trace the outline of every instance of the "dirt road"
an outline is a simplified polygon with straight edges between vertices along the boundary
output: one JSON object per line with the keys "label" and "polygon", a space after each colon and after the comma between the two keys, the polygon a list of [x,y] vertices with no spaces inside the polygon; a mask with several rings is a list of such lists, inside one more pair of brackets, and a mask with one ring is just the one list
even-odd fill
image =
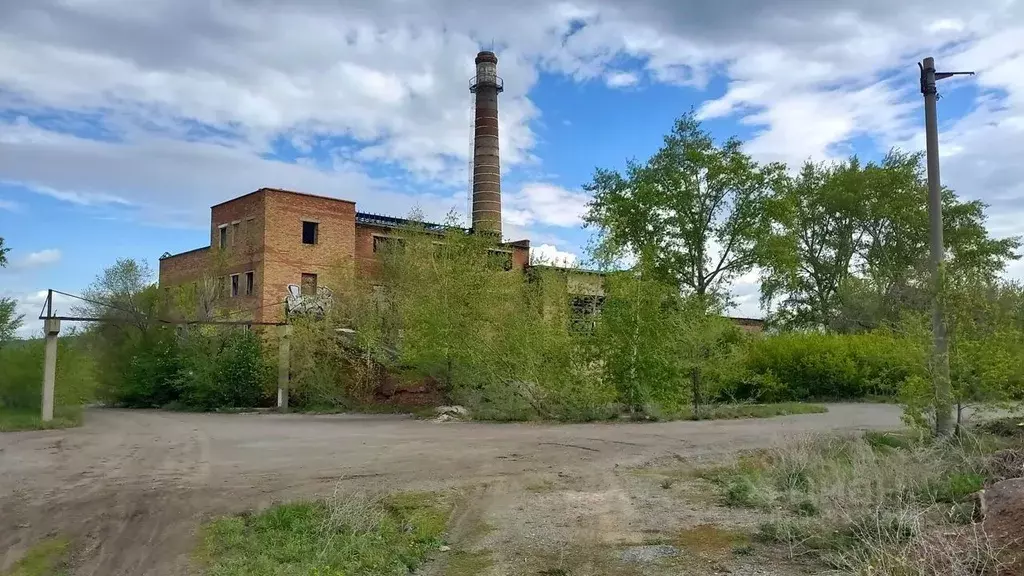
{"label": "dirt road", "polygon": [[[0,570],[9,566],[35,541],[58,532],[73,538],[75,576],[188,574],[195,529],[207,517],[330,492],[337,486],[395,490],[459,489],[466,496],[457,512],[453,536],[493,550],[509,564],[534,547],[537,554],[580,549],[581,543],[637,543],[650,523],[682,525],[700,520],[700,509],[677,509],[670,519],[655,498],[636,499],[621,470],[667,458],[689,462],[708,461],[739,449],[770,445],[802,433],[831,430],[844,431],[898,427],[899,408],[877,404],[831,405],[829,413],[752,420],[626,424],[546,425],[525,424],[435,423],[394,416],[222,415],[144,411],[90,410],[83,429],[0,434]],[[482,522],[491,526],[485,539],[473,533]]]}

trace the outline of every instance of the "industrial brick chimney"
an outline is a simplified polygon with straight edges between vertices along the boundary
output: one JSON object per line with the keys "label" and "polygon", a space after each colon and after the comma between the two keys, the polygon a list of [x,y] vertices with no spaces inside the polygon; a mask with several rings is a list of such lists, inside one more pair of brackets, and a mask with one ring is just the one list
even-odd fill
{"label": "industrial brick chimney", "polygon": [[485,232],[501,236],[501,206],[498,110],[498,94],[503,91],[503,81],[497,74],[497,57],[492,51],[480,51],[476,57],[476,76],[470,81],[470,91],[475,95],[473,157],[472,212],[472,229],[476,232]]}

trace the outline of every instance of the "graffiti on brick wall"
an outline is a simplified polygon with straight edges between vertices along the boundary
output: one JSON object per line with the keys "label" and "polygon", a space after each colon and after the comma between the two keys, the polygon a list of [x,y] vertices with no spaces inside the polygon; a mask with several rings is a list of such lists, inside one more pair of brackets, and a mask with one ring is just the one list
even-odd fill
{"label": "graffiti on brick wall", "polygon": [[333,303],[333,292],[327,286],[321,286],[317,288],[314,294],[303,294],[300,285],[290,284],[288,288],[288,294],[285,303],[287,316],[302,316],[323,317],[330,309]]}

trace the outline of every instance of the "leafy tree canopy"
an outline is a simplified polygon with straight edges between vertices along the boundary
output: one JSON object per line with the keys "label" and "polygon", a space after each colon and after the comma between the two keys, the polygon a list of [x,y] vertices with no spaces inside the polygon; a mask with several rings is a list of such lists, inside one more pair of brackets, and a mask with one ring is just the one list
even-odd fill
{"label": "leafy tree canopy", "polygon": [[599,168],[584,189],[594,195],[585,219],[587,225],[599,230],[594,252],[595,259],[606,264],[625,257],[635,258],[648,250],[653,259],[651,269],[658,279],[676,286],[683,292],[696,295],[711,305],[728,303],[730,281],[748,272],[769,256],[774,246],[772,224],[777,212],[776,198],[786,183],[784,168],[781,164],[759,165],[741,150],[741,141],[733,137],[718,145],[691,112],[678,119],[659,150],[644,163],[629,161],[624,173]]}
{"label": "leafy tree canopy", "polygon": [[[926,311],[929,302],[927,182],[920,153],[910,154],[894,150],[879,162],[862,163],[855,157],[839,163],[807,163],[786,189],[784,217],[778,220],[788,245],[763,269],[762,304],[776,304],[776,321],[794,327],[820,327],[843,331],[866,330],[897,319],[901,311]],[[993,239],[985,227],[985,205],[979,201],[961,201],[952,190],[943,190],[944,238],[947,258],[946,273],[992,282],[1010,259],[1016,259],[1020,238]]]}

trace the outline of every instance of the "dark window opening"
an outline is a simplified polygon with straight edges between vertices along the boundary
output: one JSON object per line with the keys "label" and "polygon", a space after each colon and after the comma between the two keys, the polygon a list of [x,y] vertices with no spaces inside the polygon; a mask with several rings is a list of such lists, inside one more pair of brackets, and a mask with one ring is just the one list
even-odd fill
{"label": "dark window opening", "polygon": [[234,274],[230,276],[231,282],[231,297],[233,298],[239,295],[239,274]]}
{"label": "dark window opening", "polygon": [[301,295],[306,296],[314,296],[317,291],[317,275],[313,274],[303,273],[301,276],[301,282],[300,286],[301,290]]}
{"label": "dark window opening", "polygon": [[594,295],[575,295],[570,297],[571,319],[570,321],[572,330],[578,333],[589,334],[593,332],[596,326],[596,318],[604,302],[604,296]]}
{"label": "dark window opening", "polygon": [[251,296],[254,291],[254,271],[250,271],[245,273],[245,296]]}
{"label": "dark window opening", "polygon": [[302,223],[302,240],[303,244],[308,244],[312,245],[318,243],[318,223],[314,222],[304,221]]}
{"label": "dark window opening", "polygon": [[231,242],[233,246],[238,244],[241,240],[240,235],[240,230],[241,226],[239,221],[232,224]]}
{"label": "dark window opening", "polygon": [[489,260],[493,262],[495,266],[503,270],[508,271],[512,269],[512,254],[510,251],[500,250],[489,250],[488,252]]}
{"label": "dark window opening", "polygon": [[226,225],[219,227],[219,247],[222,249],[226,248],[228,244],[228,230]]}
{"label": "dark window opening", "polygon": [[373,252],[376,253],[382,252],[386,250],[392,250],[403,247],[405,243],[404,239],[386,236],[373,236]]}

